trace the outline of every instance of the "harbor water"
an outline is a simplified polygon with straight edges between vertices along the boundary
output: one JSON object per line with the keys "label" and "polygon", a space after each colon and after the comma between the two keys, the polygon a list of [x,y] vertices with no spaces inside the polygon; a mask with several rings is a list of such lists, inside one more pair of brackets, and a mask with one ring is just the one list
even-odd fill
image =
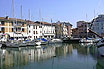
{"label": "harbor water", "polygon": [[1,48],[0,51],[0,69],[104,69],[104,58],[99,56],[99,54],[96,47],[94,46],[89,46],[81,44],[69,44],[63,43],[65,44],[57,44],[45,45],[40,48],[36,49],[35,47],[27,47],[11,48]]}

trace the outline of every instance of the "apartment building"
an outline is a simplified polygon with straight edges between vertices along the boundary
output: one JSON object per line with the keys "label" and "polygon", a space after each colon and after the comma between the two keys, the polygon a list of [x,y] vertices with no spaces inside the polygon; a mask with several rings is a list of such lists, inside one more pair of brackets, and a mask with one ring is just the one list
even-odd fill
{"label": "apartment building", "polygon": [[98,15],[98,18],[97,16],[94,20],[93,18],[92,24],[93,22],[92,29],[93,31],[104,37],[104,14],[100,14],[102,15]]}
{"label": "apartment building", "polygon": [[67,37],[71,37],[72,31],[72,25],[68,22],[63,22],[57,21],[59,22],[54,23],[56,30],[55,29],[56,33],[56,38],[62,38]]}
{"label": "apartment building", "polygon": [[39,38],[46,38],[46,39],[50,38],[54,38],[55,36],[55,26],[49,23],[45,22],[41,22],[37,21],[35,22],[31,21],[27,21],[28,26],[27,24],[28,28],[28,37],[32,40]]}
{"label": "apartment building", "polygon": [[28,31],[27,29],[28,33],[28,38],[32,40],[34,40],[34,39],[42,37],[42,32],[41,34],[42,30],[42,27],[41,29],[40,24],[37,24],[32,21],[27,20],[29,21],[27,21],[27,25]]}
{"label": "apartment building", "polygon": [[72,37],[75,38],[79,38],[78,33],[79,35],[78,30],[78,28],[73,28],[72,31]]}
{"label": "apartment building", "polygon": [[10,37],[17,38],[25,38],[23,37],[27,38],[27,25],[25,20],[13,18],[9,18],[8,16],[6,17],[0,17],[0,34],[2,34],[6,33],[10,35]]}
{"label": "apartment building", "polygon": [[90,24],[92,23],[83,21],[78,21],[77,23],[78,33],[79,34],[77,34],[79,38],[82,38],[91,37],[92,32],[91,34],[88,29],[90,28]]}

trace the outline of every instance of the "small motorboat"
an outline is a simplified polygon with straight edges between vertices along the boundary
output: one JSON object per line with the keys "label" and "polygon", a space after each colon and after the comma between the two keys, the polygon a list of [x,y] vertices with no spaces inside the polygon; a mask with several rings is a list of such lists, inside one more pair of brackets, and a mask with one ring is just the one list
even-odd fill
{"label": "small motorboat", "polygon": [[61,43],[64,42],[60,39],[52,39],[47,42],[50,44],[57,43]]}

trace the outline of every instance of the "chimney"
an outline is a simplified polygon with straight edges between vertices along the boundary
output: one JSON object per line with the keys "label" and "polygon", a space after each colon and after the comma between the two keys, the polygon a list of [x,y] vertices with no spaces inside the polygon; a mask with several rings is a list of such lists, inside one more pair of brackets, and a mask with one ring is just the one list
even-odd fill
{"label": "chimney", "polygon": [[9,19],[9,16],[6,16],[6,19]]}

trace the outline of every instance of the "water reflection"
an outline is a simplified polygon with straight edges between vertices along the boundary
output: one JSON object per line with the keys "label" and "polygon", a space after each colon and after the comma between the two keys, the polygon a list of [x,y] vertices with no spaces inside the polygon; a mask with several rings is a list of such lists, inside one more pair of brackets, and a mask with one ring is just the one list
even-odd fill
{"label": "water reflection", "polygon": [[100,58],[98,59],[97,60],[96,69],[104,69],[104,58]]}
{"label": "water reflection", "polygon": [[[16,48],[12,48],[0,49],[0,69],[10,69],[12,68],[19,69],[17,68],[22,69],[22,67],[24,68],[26,66],[30,65],[34,67],[34,66],[38,69],[46,69],[48,67],[49,67],[48,69],[57,69],[58,66],[60,68],[58,69],[62,69],[68,67],[66,68],[74,69],[76,68],[83,69],[83,67],[84,65],[85,69],[103,69],[104,67],[104,58],[100,59],[97,56],[97,51],[96,47],[88,47],[82,46],[79,44],[52,44],[54,45],[42,46],[42,48],[38,49],[37,49],[34,47],[30,47]],[[60,63],[58,63],[59,61],[60,58]],[[82,67],[79,65],[83,65],[83,66]],[[39,64],[40,62],[41,64],[41,65]],[[40,67],[37,67],[38,66]]]}

